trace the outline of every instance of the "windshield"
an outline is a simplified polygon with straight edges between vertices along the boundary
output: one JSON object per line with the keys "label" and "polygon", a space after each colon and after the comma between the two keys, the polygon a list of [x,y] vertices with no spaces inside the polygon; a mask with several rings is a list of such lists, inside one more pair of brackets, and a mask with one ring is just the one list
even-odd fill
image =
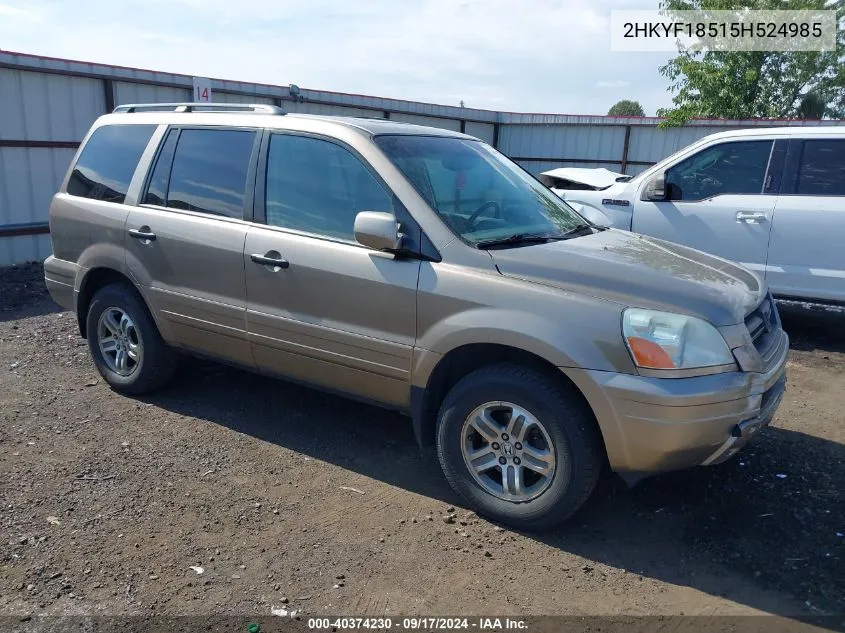
{"label": "windshield", "polygon": [[456,138],[403,135],[384,135],[375,138],[375,142],[401,171],[421,195],[453,231],[469,244],[476,245],[515,236],[558,236],[584,226],[587,222],[562,200],[535,180],[515,164],[482,142]]}

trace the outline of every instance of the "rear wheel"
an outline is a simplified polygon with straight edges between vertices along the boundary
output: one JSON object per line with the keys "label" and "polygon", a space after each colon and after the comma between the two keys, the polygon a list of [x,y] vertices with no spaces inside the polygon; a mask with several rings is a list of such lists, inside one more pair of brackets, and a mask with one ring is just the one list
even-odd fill
{"label": "rear wheel", "polygon": [[152,392],[166,384],[176,367],[176,355],[163,341],[145,305],[135,291],[122,284],[113,284],[100,289],[93,297],[88,310],[86,328],[89,349],[95,365],[102,376],[115,390],[132,395],[139,395]]}
{"label": "rear wheel", "polygon": [[601,467],[600,440],[592,413],[576,391],[538,371],[511,364],[499,364],[478,370],[461,379],[447,395],[441,407],[438,420],[437,451],[444,473],[451,486],[481,514],[521,529],[546,529],[563,521],[579,508],[594,489]]}

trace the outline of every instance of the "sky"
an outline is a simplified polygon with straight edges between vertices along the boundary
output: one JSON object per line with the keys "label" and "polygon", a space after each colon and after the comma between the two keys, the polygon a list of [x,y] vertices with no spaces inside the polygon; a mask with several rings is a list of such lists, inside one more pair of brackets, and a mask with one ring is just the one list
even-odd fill
{"label": "sky", "polygon": [[610,11],[614,9],[657,9],[655,0],[67,0],[0,0],[0,49],[207,77],[284,85],[429,102],[507,111],[585,114],[604,114],[619,99],[639,100],[648,116],[671,102],[667,81],[657,70],[668,58],[667,53],[613,53],[610,49]]}

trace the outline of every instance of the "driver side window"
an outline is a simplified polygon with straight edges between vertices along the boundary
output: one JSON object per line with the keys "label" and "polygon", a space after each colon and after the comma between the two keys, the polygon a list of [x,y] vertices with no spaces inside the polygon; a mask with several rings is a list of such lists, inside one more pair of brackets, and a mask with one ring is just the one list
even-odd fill
{"label": "driver side window", "polygon": [[344,147],[323,139],[287,134],[272,134],[270,141],[267,163],[265,202],[266,224],[354,242],[354,220],[360,211],[377,211],[394,212],[392,197],[358,158]]}
{"label": "driver side window", "polygon": [[665,185],[667,193],[667,200],[684,201],[702,200],[723,194],[760,194],[763,190],[772,144],[772,140],[758,141],[728,142],[709,147],[671,167],[665,173]]}

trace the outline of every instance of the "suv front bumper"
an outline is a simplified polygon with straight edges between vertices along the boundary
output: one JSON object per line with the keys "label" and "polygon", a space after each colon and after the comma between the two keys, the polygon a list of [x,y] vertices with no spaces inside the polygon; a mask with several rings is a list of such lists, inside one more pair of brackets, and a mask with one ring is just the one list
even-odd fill
{"label": "suv front bumper", "polygon": [[786,388],[786,364],[789,348],[789,337],[783,330],[778,330],[780,338],[770,356],[771,360],[765,373],[734,371],[698,377],[667,379],[600,371],[560,368],[583,392],[593,410],[602,432],[611,468],[617,472],[633,476],[679,469],[699,465],[711,465],[726,460],[740,450],[755,432],[771,422]]}

